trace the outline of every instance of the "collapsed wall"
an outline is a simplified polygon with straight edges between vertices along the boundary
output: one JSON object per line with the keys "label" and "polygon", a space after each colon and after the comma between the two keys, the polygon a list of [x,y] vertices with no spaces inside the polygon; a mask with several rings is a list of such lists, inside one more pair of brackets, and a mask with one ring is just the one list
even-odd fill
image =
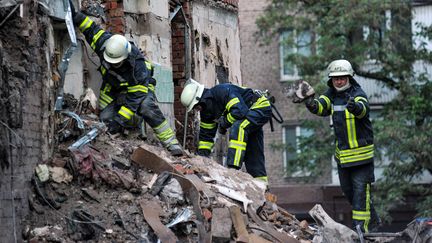
{"label": "collapsed wall", "polygon": [[28,204],[27,199],[30,179],[32,175],[35,164],[50,156],[49,144],[52,143],[52,113],[53,101],[50,60],[53,52],[49,47],[49,36],[52,29],[50,18],[39,11],[37,3],[31,2],[20,6],[0,7],[0,17],[1,21],[0,30],[0,165],[0,242],[15,242],[21,240],[21,220],[28,212]]}

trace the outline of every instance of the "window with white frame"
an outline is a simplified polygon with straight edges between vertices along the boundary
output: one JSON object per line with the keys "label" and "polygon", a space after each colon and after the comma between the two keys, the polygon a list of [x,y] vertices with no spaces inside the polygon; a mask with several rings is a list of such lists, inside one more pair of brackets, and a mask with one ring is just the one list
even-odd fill
{"label": "window with white frame", "polygon": [[285,146],[283,156],[284,168],[287,173],[286,174],[287,177],[302,177],[309,176],[310,172],[299,170],[292,172],[292,168],[290,168],[290,161],[295,160],[297,156],[301,151],[299,145],[299,137],[308,137],[313,135],[313,131],[310,129],[302,127],[299,125],[287,125],[283,127],[283,142]]}
{"label": "window with white frame", "polygon": [[313,36],[311,31],[302,31],[286,30],[281,32],[279,41],[280,45],[280,65],[281,81],[286,81],[295,80],[299,79],[300,75],[298,69],[290,58],[292,55],[297,54],[307,56],[311,55],[312,50],[311,48],[312,38]]}

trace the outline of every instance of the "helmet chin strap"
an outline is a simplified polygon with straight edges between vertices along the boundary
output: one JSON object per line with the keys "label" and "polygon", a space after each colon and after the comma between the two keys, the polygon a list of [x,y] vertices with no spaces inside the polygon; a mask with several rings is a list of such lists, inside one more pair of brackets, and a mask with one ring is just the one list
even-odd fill
{"label": "helmet chin strap", "polygon": [[346,90],[351,87],[351,86],[350,82],[347,82],[344,86],[337,88],[339,87],[335,87],[335,89],[339,92],[345,91]]}

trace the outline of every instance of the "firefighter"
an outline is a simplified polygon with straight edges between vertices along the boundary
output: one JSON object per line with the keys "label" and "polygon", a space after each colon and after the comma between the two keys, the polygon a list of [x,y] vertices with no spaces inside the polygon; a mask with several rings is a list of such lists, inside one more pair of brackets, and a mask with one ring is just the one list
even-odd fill
{"label": "firefighter", "polygon": [[100,119],[104,122],[108,124],[108,132],[112,134],[119,133],[126,127],[132,123],[134,116],[142,117],[154,130],[157,137],[172,155],[178,156],[184,153],[177,139],[173,130],[159,108],[156,103],[154,94],[156,82],[152,75],[152,64],[146,60],[138,48],[127,40],[124,36],[116,34],[112,34],[104,30],[87,16],[79,11],[76,13],[73,3],[69,0],[71,7],[74,23],[84,35],[88,43],[93,50],[98,55],[101,62],[99,70],[103,78],[103,82],[101,86],[99,99]]}
{"label": "firefighter", "polygon": [[263,139],[263,131],[262,127],[271,119],[272,113],[270,101],[260,92],[230,84],[220,84],[208,89],[194,80],[190,80],[185,86],[181,96],[181,102],[186,107],[188,112],[194,109],[200,111],[201,120],[200,124],[199,141],[197,155],[209,157],[214,143],[214,138],[217,131],[224,135],[229,128],[229,141],[227,157],[227,166],[231,168],[240,169],[244,161],[247,172],[255,178],[268,182],[265,166],[264,148]]}
{"label": "firefighter", "polygon": [[320,116],[332,116],[333,126],[336,138],[336,144],[335,159],[337,162],[338,171],[341,188],[352,207],[352,217],[354,229],[359,224],[363,232],[368,232],[371,228],[380,225],[380,220],[372,204],[371,185],[375,180],[374,175],[374,154],[373,131],[371,122],[369,116],[370,109],[368,99],[365,93],[354,78],[354,71],[349,61],[345,60],[335,60],[328,65],[328,75],[329,79],[327,83],[329,87],[327,91],[316,99],[313,95],[305,100],[306,107],[310,112]]}

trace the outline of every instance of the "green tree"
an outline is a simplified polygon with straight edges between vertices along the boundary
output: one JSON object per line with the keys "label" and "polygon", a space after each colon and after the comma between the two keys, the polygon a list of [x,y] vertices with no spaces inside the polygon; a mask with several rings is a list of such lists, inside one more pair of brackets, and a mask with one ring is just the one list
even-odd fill
{"label": "green tree", "polygon": [[[406,194],[410,192],[420,193],[422,201],[416,205],[420,216],[432,216],[432,189],[431,185],[419,186],[412,183],[426,171],[432,172],[432,104],[432,90],[431,73],[414,68],[415,64],[432,64],[432,56],[430,48],[426,43],[432,39],[432,27],[412,22],[412,1],[408,0],[389,1],[377,0],[302,0],[272,0],[264,13],[256,22],[259,28],[258,37],[265,43],[272,41],[284,31],[291,31],[298,34],[304,31],[313,32],[313,37],[308,43],[300,42],[292,34],[283,44],[300,48],[307,44],[313,50],[311,54],[306,56],[294,52],[286,56],[286,60],[296,65],[301,76],[316,86],[323,86],[322,82],[312,80],[328,80],[323,72],[330,61],[341,58],[348,59],[352,64],[357,76],[374,79],[384,86],[398,91],[394,100],[386,105],[379,119],[374,121],[375,143],[376,153],[392,162],[385,168],[384,177],[378,181],[377,186],[382,193],[375,196],[382,215],[387,216],[389,209],[403,202]],[[311,150],[313,159],[328,157],[328,147],[323,148],[316,143],[303,139],[300,145],[302,154],[296,158],[296,166],[310,167]],[[413,33],[413,25],[418,27],[419,31]],[[320,125],[316,132],[320,129],[329,129]],[[332,138],[328,137],[326,142],[331,143]]]}

